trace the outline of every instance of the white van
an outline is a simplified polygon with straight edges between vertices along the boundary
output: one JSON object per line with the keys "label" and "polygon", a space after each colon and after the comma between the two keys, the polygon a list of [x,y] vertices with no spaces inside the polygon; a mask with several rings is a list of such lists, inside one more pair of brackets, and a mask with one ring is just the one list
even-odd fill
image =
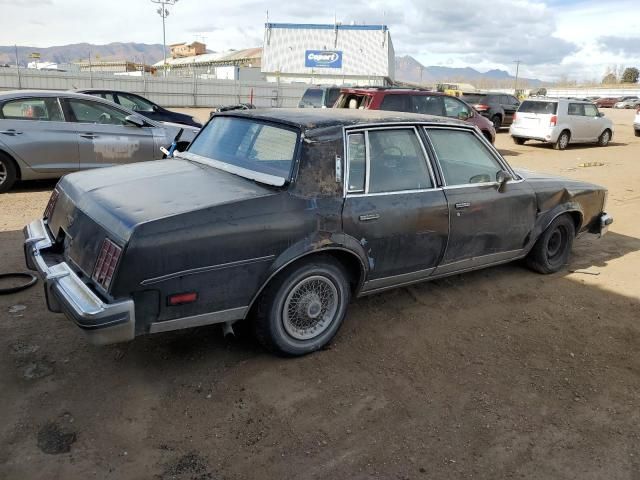
{"label": "white van", "polygon": [[614,127],[610,119],[604,117],[598,110],[595,104],[582,100],[567,98],[552,99],[548,98],[524,100],[515,115],[514,120],[510,128],[510,133],[515,143],[522,146],[527,140],[536,140],[552,144],[555,149],[563,150],[571,143],[596,143],[601,146],[606,146],[613,137]]}

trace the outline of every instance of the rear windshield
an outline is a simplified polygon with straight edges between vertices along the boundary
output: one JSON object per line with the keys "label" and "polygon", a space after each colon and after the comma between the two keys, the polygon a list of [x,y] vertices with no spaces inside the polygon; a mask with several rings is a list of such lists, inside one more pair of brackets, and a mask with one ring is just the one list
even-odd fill
{"label": "rear windshield", "polygon": [[537,114],[556,114],[557,110],[558,102],[529,101],[525,101],[519,106],[518,112],[532,113]]}
{"label": "rear windshield", "polygon": [[486,97],[486,95],[476,94],[464,94],[461,98],[461,99],[470,104],[478,104],[482,102]]}
{"label": "rear windshield", "polygon": [[309,88],[311,89],[307,89],[299,103],[299,107],[322,107],[323,90],[318,88],[313,89]]}
{"label": "rear windshield", "polygon": [[289,179],[295,153],[299,133],[292,129],[277,126],[249,119],[230,117],[214,117],[204,128],[188,148],[188,152],[249,170],[282,178]]}

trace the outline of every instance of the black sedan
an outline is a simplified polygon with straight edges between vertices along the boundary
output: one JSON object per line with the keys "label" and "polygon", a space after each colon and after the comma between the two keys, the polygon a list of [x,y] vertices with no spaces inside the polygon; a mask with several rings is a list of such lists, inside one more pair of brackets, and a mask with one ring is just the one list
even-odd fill
{"label": "black sedan", "polygon": [[533,270],[543,273],[558,272],[567,262],[575,235],[585,232],[603,235],[613,219],[605,213],[606,189],[588,183],[513,170],[476,128],[455,120],[396,112],[268,109],[216,114],[187,149],[174,159],[67,174],[56,187],[43,218],[25,226],[27,265],[43,274],[49,310],[65,313],[98,344],[132,340],[137,335],[218,323],[229,326],[236,321],[251,317],[258,339],[273,352],[296,356],[317,350],[329,342],[342,324],[350,298],[524,258]]}
{"label": "black sedan", "polygon": [[123,106],[128,109],[132,110],[139,114],[156,121],[176,123],[201,128],[202,124],[193,117],[189,115],[168,110],[141,96],[133,93],[114,90],[100,89],[82,89],[75,92],[98,96]]}

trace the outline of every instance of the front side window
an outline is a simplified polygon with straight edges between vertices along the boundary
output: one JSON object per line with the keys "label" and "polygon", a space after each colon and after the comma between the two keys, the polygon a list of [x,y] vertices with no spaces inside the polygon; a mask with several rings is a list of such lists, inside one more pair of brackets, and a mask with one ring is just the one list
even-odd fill
{"label": "front side window", "polygon": [[325,105],[327,108],[331,108],[335,104],[337,100],[340,95],[340,89],[338,88],[331,88],[326,91],[325,98]]}
{"label": "front side window", "polygon": [[489,151],[478,137],[471,132],[462,130],[432,129],[426,129],[437,156],[442,169],[445,181],[448,186],[490,182],[495,182],[497,173],[503,168],[497,160]]}
{"label": "front side window", "polygon": [[2,117],[6,119],[25,120],[56,121],[65,121],[57,98],[27,98],[9,101],[2,106]]}
{"label": "front side window", "polygon": [[232,117],[216,117],[208,123],[189,147],[188,152],[235,166],[254,171],[289,179],[298,139],[298,134],[295,130],[249,119]]}
{"label": "front side window", "polygon": [[299,104],[300,107],[315,107],[317,108],[322,106],[323,93],[322,89],[316,88],[307,89],[300,101]]}
{"label": "front side window", "polygon": [[449,97],[445,97],[444,102],[446,114],[447,117],[456,118],[466,119],[470,117],[470,112],[469,107],[462,102],[456,99]]}
{"label": "front side window", "polygon": [[585,104],[584,107],[584,112],[585,116],[593,117],[597,117],[599,113],[596,106],[592,104]]}
{"label": "front side window", "polygon": [[153,104],[144,99],[140,97],[135,96],[126,94],[118,93],[119,103],[126,108],[136,111],[145,112],[153,112]]}
{"label": "front side window", "polygon": [[379,193],[432,188],[433,184],[430,177],[427,165],[427,161],[423,153],[418,137],[413,129],[385,129],[368,131],[369,149],[369,169],[370,177],[368,183],[368,193]]}
{"label": "front side window", "polygon": [[77,122],[84,123],[89,123],[111,125],[118,125],[123,126],[128,124],[125,119],[127,114],[117,109],[99,102],[93,102],[88,100],[71,98],[67,100],[69,106],[72,111]]}

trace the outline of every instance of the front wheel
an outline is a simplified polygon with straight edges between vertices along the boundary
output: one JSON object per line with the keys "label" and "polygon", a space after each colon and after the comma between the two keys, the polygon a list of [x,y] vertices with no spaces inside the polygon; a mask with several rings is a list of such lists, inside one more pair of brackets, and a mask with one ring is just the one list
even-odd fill
{"label": "front wheel", "polygon": [[17,171],[15,164],[12,159],[1,153],[0,154],[0,193],[6,192],[10,190],[16,181],[18,176]]}
{"label": "front wheel", "polygon": [[500,128],[501,128],[502,124],[502,120],[500,116],[498,115],[494,115],[491,119],[492,122],[497,133]]}
{"label": "front wheel", "polygon": [[640,130],[635,130],[634,132],[636,137],[640,137]]}
{"label": "front wheel", "polygon": [[344,319],[351,294],[346,272],[340,263],[331,257],[322,255],[303,261],[287,269],[273,280],[261,295],[257,308],[255,324],[255,330],[258,340],[269,350],[282,355],[297,356],[313,352],[325,346],[336,334]]}
{"label": "front wheel", "polygon": [[611,139],[611,133],[607,128],[600,136],[598,139],[598,145],[603,147],[608,145]]}
{"label": "front wheel", "polygon": [[569,215],[565,214],[558,217],[551,223],[538,239],[526,258],[526,262],[529,268],[540,273],[547,274],[554,273],[562,269],[568,262],[575,234],[575,226],[573,220]]}
{"label": "front wheel", "polygon": [[526,141],[526,139],[525,138],[517,137],[513,137],[513,140],[515,144],[520,145],[524,145]]}

